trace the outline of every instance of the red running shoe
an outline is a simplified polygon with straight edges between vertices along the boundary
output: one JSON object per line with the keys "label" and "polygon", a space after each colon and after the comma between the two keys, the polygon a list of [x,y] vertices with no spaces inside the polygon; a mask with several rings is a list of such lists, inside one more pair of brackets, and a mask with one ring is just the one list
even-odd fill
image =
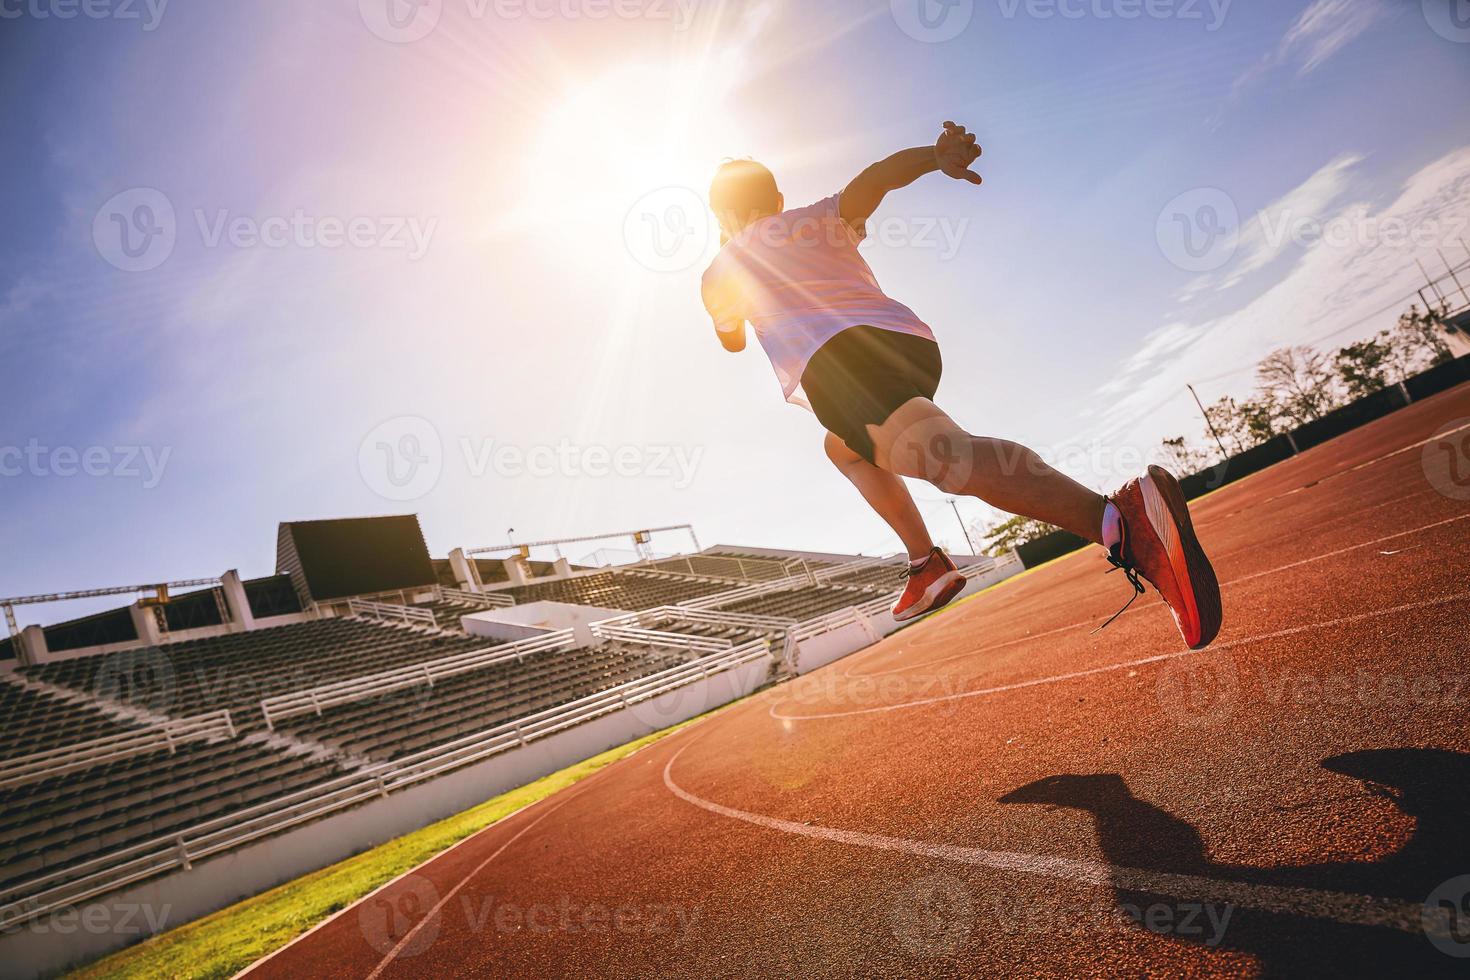
{"label": "red running shoe", "polygon": [[900,623],[947,605],[963,588],[967,581],[949,557],[936,546],[920,565],[907,567],[902,574],[907,580],[905,591],[892,611],[893,618]]}
{"label": "red running shoe", "polygon": [[1155,586],[1171,610],[1187,645],[1198,650],[1209,644],[1219,632],[1222,616],[1221,600],[1217,578],[1194,533],[1184,495],[1176,478],[1162,467],[1150,465],[1145,475],[1129,482],[1110,498],[1122,516],[1124,528],[1122,542],[1107,554],[1110,562],[1123,570],[1136,590],[1134,598],[1146,591],[1138,579],[1139,574]]}

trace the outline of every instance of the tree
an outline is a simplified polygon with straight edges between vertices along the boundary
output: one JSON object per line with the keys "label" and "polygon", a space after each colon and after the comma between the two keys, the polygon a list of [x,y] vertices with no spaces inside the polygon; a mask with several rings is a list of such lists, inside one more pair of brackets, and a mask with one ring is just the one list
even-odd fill
{"label": "tree", "polygon": [[1014,516],[981,532],[984,542],[982,549],[984,553],[992,557],[1000,557],[1008,551],[1058,530],[1055,526],[1038,520],[1021,516]]}
{"label": "tree", "polygon": [[1338,377],[1342,382],[1350,399],[1357,399],[1371,394],[1390,384],[1389,373],[1393,365],[1393,348],[1388,331],[1381,331],[1375,337],[1344,346],[1335,354],[1334,361]]}
{"label": "tree", "polygon": [[1390,347],[1389,383],[1396,383],[1428,368],[1452,359],[1453,355],[1443,336],[1445,308],[1420,310],[1416,305],[1411,305],[1392,329],[1385,334]]}
{"label": "tree", "polygon": [[1283,430],[1279,424],[1281,417],[1278,407],[1271,398],[1259,394],[1253,398],[1241,403],[1239,407],[1242,423],[1248,435],[1249,445],[1253,446],[1267,441],[1279,434]]}
{"label": "tree", "polygon": [[1270,398],[1277,416],[1296,426],[1315,420],[1330,411],[1336,404],[1335,378],[1323,353],[1308,346],[1279,348],[1261,361],[1256,371],[1260,393]]}
{"label": "tree", "polygon": [[1160,454],[1161,461],[1165,467],[1180,475],[1189,475],[1204,469],[1213,462],[1213,454],[1188,444],[1184,436],[1177,436],[1163,439]]}

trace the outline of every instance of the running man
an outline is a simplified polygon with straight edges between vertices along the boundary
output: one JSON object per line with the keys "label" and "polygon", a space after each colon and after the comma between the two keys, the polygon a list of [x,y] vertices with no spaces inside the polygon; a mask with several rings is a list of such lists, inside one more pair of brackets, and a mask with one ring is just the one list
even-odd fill
{"label": "running man", "polygon": [[1109,562],[1123,570],[1137,596],[1144,591],[1140,575],[1160,591],[1190,648],[1205,647],[1218,633],[1222,611],[1216,577],[1194,533],[1182,491],[1173,475],[1156,465],[1109,497],[1099,495],[1046,464],[1034,451],[1000,438],[971,435],[933,402],[941,372],[941,355],[930,328],[908,308],[885,295],[858,249],[869,219],[887,194],[935,171],[979,186],[982,178],[970,169],[982,151],[965,127],[946,122],[936,144],[901,151],[863,170],[840,194],[789,212],[771,171],[753,161],[729,161],[718,170],[711,187],[711,205],[721,225],[722,248],[702,278],[703,299],[723,347],[735,353],[745,348],[745,322],[752,324],[789,401],[808,405],[826,430],[827,456],[901,539],[910,558],[905,591],[892,612],[898,621],[909,620],[949,603],[966,583],[953,562],[933,541],[901,477],[924,479],[948,494],[974,496],[1000,509],[1063,527],[1105,548]]}

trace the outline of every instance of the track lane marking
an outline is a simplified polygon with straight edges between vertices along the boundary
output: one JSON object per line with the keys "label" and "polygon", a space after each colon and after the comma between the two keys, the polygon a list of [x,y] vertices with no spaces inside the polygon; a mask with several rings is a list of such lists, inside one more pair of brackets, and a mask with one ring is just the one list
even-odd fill
{"label": "track lane marking", "polygon": [[[1436,442],[1441,441],[1470,429],[1470,423],[1432,436],[1364,462],[1325,474],[1310,483],[1293,488],[1252,503],[1246,508],[1241,508],[1208,520],[1199,526],[1228,518],[1252,507],[1258,507],[1292,495],[1312,489],[1330,480],[1359,471]],[[1280,466],[1326,445],[1333,440],[1328,440],[1283,461]],[[1257,473],[1269,472],[1268,468]]]}
{"label": "track lane marking", "polygon": [[1411,933],[1450,934],[1446,917],[1427,916],[1423,904],[1372,896],[1299,887],[1266,885],[1116,865],[1106,862],[941,844],[801,823],[745,811],[707,800],[680,787],[672,778],[672,767],[689,745],[683,746],[670,758],[663,771],[664,786],[679,799],[711,813],[791,835],[877,850],[883,850],[1004,871],[1176,898],[1231,905],[1273,913],[1325,919],[1347,925],[1389,928]]}
{"label": "track lane marking", "polygon": [[782,721],[802,721],[838,718],[900,710],[1046,685],[1189,656],[1221,652],[1244,645],[1411,611],[1470,600],[1470,590],[1439,598],[1302,625],[1216,644],[1202,650],[1185,650],[1155,655],[1123,662],[985,688],[883,705],[832,712],[794,715],[780,712],[781,703],[771,705],[769,713],[772,718]]}
{"label": "track lane marking", "polygon": [[403,937],[382,958],[374,969],[366,976],[365,980],[376,980],[391,962],[395,961],[400,950],[466,885],[507,849],[524,835],[579,794],[572,794],[547,807],[544,811],[518,831],[467,874],[461,877],[427,913],[407,931]]}
{"label": "track lane marking", "polygon": [[[1096,619],[1088,619],[1038,633],[1012,639],[978,649],[915,664],[909,663],[879,671],[859,672],[850,669],[842,672],[842,676],[858,678],[879,677],[907,671],[917,667],[930,667],[947,662],[974,657],[1011,646],[1094,625]],[[1273,568],[1244,575],[1219,584],[1221,589],[1272,574],[1381,544],[1399,538],[1470,519],[1470,513],[1467,513],[1304,559]],[[1145,612],[1157,612],[1161,603],[1152,603],[1145,606],[1138,606],[1121,614],[1119,619]],[[1208,649],[1220,649],[1216,646]]]}

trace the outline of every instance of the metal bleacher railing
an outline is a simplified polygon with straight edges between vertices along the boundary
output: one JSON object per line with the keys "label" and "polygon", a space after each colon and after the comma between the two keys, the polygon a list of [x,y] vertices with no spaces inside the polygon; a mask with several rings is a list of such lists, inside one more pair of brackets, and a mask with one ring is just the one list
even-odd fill
{"label": "metal bleacher railing", "polygon": [[228,710],[220,710],[149,726],[137,730],[63,746],[0,762],[0,790],[162,750],[173,754],[179,745],[196,741],[235,737],[236,732]]}
{"label": "metal bleacher railing", "polygon": [[458,602],[465,604],[504,608],[514,606],[516,601],[513,595],[508,592],[472,592],[455,588],[441,587],[440,594],[444,600]]}
{"label": "metal bleacher railing", "polygon": [[500,644],[342,681],[329,683],[263,699],[260,708],[268,729],[274,730],[275,722],[281,719],[307,714],[320,714],[324,708],[379,696],[422,684],[432,687],[436,680],[511,661],[523,661],[527,655],[570,649],[576,643],[574,631],[566,629],[512,643]]}
{"label": "metal bleacher railing", "polygon": [[708,596],[701,597],[677,604],[681,608],[704,610],[717,609],[737,602],[765,595],[813,585],[829,584],[837,576],[892,559],[862,558],[823,569],[813,571],[803,562],[802,571],[779,578]]}
{"label": "metal bleacher railing", "polygon": [[390,762],[366,768],[193,826],[181,833],[143,843],[19,883],[0,894],[0,931],[41,916],[174,869],[189,869],[194,862],[401,789],[605,715],[770,656],[769,643],[762,639],[725,649],[717,653]]}
{"label": "metal bleacher railing", "polygon": [[397,622],[412,626],[427,626],[433,628],[438,628],[437,620],[433,611],[424,607],[378,602],[354,598],[348,601],[349,615],[356,618],[388,622]]}

